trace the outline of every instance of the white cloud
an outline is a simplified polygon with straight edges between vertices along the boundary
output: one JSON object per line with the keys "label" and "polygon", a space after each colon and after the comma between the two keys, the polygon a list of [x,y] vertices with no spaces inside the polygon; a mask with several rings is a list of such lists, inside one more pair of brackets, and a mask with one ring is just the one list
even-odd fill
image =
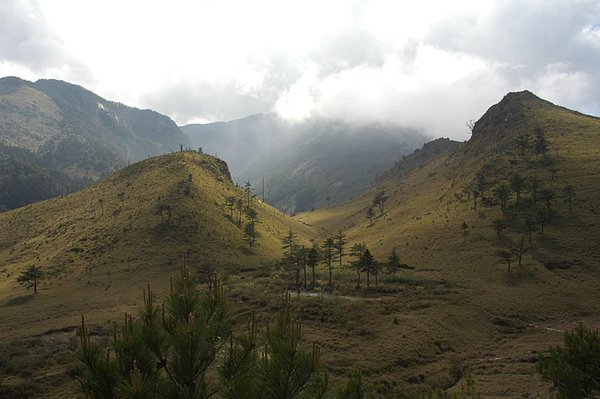
{"label": "white cloud", "polygon": [[477,117],[510,90],[529,89],[553,101],[588,112],[600,113],[600,106],[593,94],[600,91],[600,27],[600,5],[594,0],[479,1],[475,0],[402,2],[378,0],[285,1],[183,0],[146,0],[83,2],[68,0],[4,0],[0,5],[0,75],[16,74],[29,79],[55,77],[81,84],[107,98],[167,113],[181,123],[197,120],[227,120],[273,109],[292,119],[320,115],[355,120],[385,119],[429,130],[431,134],[467,138],[463,121]]}

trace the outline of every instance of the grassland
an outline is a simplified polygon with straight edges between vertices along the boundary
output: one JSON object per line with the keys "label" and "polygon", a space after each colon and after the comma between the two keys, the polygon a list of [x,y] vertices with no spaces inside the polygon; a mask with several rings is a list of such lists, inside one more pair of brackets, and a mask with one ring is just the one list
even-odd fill
{"label": "grassland", "polygon": [[[414,313],[415,298],[402,293],[390,299],[400,311],[398,315],[416,323],[402,332],[415,341],[381,340],[383,351],[370,361],[364,359],[364,369],[387,366],[397,371],[400,378],[408,380],[402,367],[392,367],[394,349],[433,347],[432,342],[444,342],[450,353],[459,355],[472,371],[478,389],[487,397],[549,396],[548,387],[541,382],[535,372],[535,354],[562,340],[561,332],[580,322],[598,327],[600,233],[597,210],[600,188],[595,180],[600,167],[600,120],[557,107],[526,92],[511,94],[491,109],[476,124],[471,140],[447,157],[438,159],[407,175],[390,171],[369,194],[341,206],[300,215],[298,220],[318,228],[324,237],[342,228],[351,243],[363,241],[380,260],[384,260],[395,246],[402,261],[415,267],[409,274],[416,280],[444,282],[429,289],[425,283],[421,291],[430,293],[424,308]],[[514,246],[524,234],[514,227],[505,228],[499,235],[493,226],[493,220],[512,218],[503,215],[493,189],[517,173],[529,179],[535,175],[556,194],[551,204],[553,217],[542,233],[538,222],[521,266],[514,261],[512,272],[508,273],[506,264],[495,254],[512,242]],[[517,138],[527,133],[533,138],[536,127],[542,128],[549,143],[547,157],[537,156],[531,148],[522,156],[518,155]],[[365,214],[375,194],[382,189],[389,195],[385,212],[377,216],[371,225]],[[488,182],[475,211],[472,195],[482,173]],[[566,185],[572,185],[577,196],[570,211],[563,190]],[[468,224],[467,237],[463,236],[462,223]],[[521,201],[533,195],[526,190]],[[513,192],[509,201],[514,203],[517,197]],[[378,315],[382,308],[368,312]]]}
{"label": "grassland", "polygon": [[[74,384],[67,374],[74,360],[65,361],[65,368],[39,368],[37,358],[44,355],[45,342],[61,337],[64,345],[75,337],[74,327],[78,322],[78,314],[85,313],[92,323],[102,326],[139,307],[142,288],[149,282],[158,292],[164,292],[169,282],[169,276],[177,273],[179,262],[185,250],[194,267],[204,271],[210,267],[227,276],[233,273],[255,273],[265,265],[272,265],[281,255],[279,239],[291,227],[306,239],[311,231],[273,208],[253,198],[253,206],[258,214],[258,231],[260,235],[256,246],[250,251],[243,239],[242,230],[237,224],[237,210],[233,222],[225,205],[226,197],[233,196],[247,200],[246,195],[231,182],[225,163],[210,156],[193,152],[183,152],[150,159],[130,166],[88,189],[66,196],[45,201],[12,211],[0,214],[0,314],[0,339],[8,349],[1,356],[4,363],[11,364],[16,355],[9,350],[15,343],[32,342],[29,352],[30,361],[21,360],[28,370],[23,374],[15,374],[3,367],[2,386],[18,390],[32,384],[43,391],[56,382],[45,373],[58,373],[60,381]],[[46,275],[35,296],[16,283],[16,276],[30,265],[40,266]],[[63,396],[64,392],[50,390],[47,397]],[[161,205],[169,206],[170,210],[159,211]]]}
{"label": "grassland", "polygon": [[[318,287],[293,296],[294,311],[303,322],[307,337],[319,341],[334,383],[353,369],[362,369],[373,397],[411,397],[431,387],[456,390],[470,373],[485,398],[551,397],[550,386],[535,373],[536,355],[562,340],[562,332],[581,322],[598,328],[600,236],[598,224],[600,121],[547,103],[526,92],[508,95],[477,122],[471,140],[448,152],[404,168],[402,162],[383,176],[370,193],[346,203],[289,218],[254,199],[260,223],[258,246],[250,252],[225,203],[228,196],[244,197],[242,190],[233,186],[223,163],[215,158],[189,151],[155,158],[130,166],[87,190],[0,214],[0,333],[0,392],[18,397],[19,390],[40,397],[69,397],[77,394],[70,374],[78,315],[85,312],[101,338],[110,323],[140,306],[141,289],[148,282],[163,293],[183,251],[189,251],[190,263],[204,270],[211,264],[225,277],[235,311],[242,321],[250,309],[256,309],[261,323],[278,308],[280,292],[291,289],[294,274],[277,263],[282,253],[280,239],[291,227],[307,245],[311,239],[322,240],[342,228],[351,244],[363,241],[382,263],[394,247],[408,268],[391,274],[382,267],[377,287],[355,289],[355,270],[347,265],[334,268],[334,290],[326,295],[325,267],[318,266]],[[491,222],[504,218],[493,189],[516,173],[529,178],[534,175],[556,193],[543,235],[538,222],[520,267],[514,262],[511,274],[495,252],[517,242],[523,234],[511,222],[498,234]],[[40,265],[48,274],[38,295],[31,295],[15,283],[16,274],[29,265]],[[550,145],[547,157],[518,153],[516,139],[525,134],[533,136],[537,127],[542,128]],[[383,214],[378,209],[372,223],[365,215],[375,193],[384,189],[388,196]],[[472,193],[484,173],[487,183],[474,209]],[[562,190],[567,183],[574,187],[575,197],[570,211]],[[525,189],[520,200],[525,202],[532,194]],[[171,206],[170,213],[158,211],[161,205]]]}

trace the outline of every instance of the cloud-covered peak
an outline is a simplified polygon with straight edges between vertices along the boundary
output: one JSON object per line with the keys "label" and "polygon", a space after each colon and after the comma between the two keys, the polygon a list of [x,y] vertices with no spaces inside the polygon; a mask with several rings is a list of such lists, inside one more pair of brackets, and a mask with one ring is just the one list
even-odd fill
{"label": "cloud-covered peak", "polygon": [[598,66],[600,59],[600,7],[596,1],[457,1],[385,2],[373,1],[289,2],[276,0],[205,2],[190,3],[182,0],[151,2],[120,2],[109,0],[102,3],[22,0],[5,0],[0,7],[0,75],[18,75],[33,80],[43,77],[56,77],[85,85],[101,95],[171,115],[177,122],[229,120],[260,112],[275,111],[290,121],[319,116],[355,121],[389,121],[427,130],[433,135],[465,139],[469,134],[464,121],[478,118],[493,103],[510,91],[529,89],[546,99],[587,113],[600,114]]}

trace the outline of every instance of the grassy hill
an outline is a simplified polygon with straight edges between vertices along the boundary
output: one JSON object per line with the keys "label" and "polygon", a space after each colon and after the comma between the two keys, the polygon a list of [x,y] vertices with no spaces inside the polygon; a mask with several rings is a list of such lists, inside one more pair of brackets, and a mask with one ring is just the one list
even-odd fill
{"label": "grassy hill", "polygon": [[[193,269],[205,277],[212,267],[229,281],[248,276],[264,274],[264,269],[281,256],[280,239],[291,227],[306,239],[311,233],[309,229],[253,198],[252,207],[257,211],[259,239],[250,251],[237,224],[237,209],[232,220],[224,201],[231,196],[247,201],[246,194],[232,183],[226,164],[217,158],[194,152],[182,152],[153,158],[129,166],[85,190],[0,214],[0,343],[0,397],[19,397],[18,392],[59,397],[72,394],[73,381],[68,374],[73,366],[74,330],[79,314],[85,313],[92,323],[102,327],[126,311],[134,311],[140,304],[141,290],[148,282],[160,292],[167,290],[169,276],[177,273],[183,252],[187,251]],[[45,274],[37,295],[32,295],[16,283],[16,276],[30,265],[40,266]],[[50,389],[57,384],[58,390]]]}
{"label": "grassy hill", "polygon": [[[175,273],[182,251],[189,250],[190,264],[203,274],[212,265],[224,275],[235,312],[242,321],[250,309],[256,309],[261,324],[278,308],[280,292],[293,289],[294,272],[275,263],[282,253],[280,239],[291,227],[308,246],[310,239],[322,240],[342,229],[351,245],[363,241],[381,263],[376,286],[373,275],[368,290],[363,273],[360,288],[356,288],[353,258],[345,254],[341,268],[334,262],[333,287],[329,295],[324,264],[317,267],[317,286],[292,297],[292,306],[308,338],[320,341],[322,357],[335,383],[352,370],[360,368],[374,398],[414,397],[432,387],[456,392],[470,373],[484,398],[551,397],[551,388],[535,372],[536,355],[562,340],[562,333],[581,322],[598,328],[600,237],[598,213],[600,153],[600,120],[553,105],[526,92],[508,94],[475,124],[472,137],[466,144],[439,139],[412,153],[383,175],[372,190],[356,200],[290,218],[255,199],[261,237],[252,252],[248,250],[239,227],[225,204],[228,197],[244,198],[244,192],[234,186],[223,162],[203,154],[185,152],[154,158],[132,165],[83,191],[0,214],[0,342],[0,397],[18,397],[18,391],[41,397],[74,397],[72,371],[78,313],[86,313],[98,340],[106,337],[112,321],[140,306],[141,290],[149,281],[160,294],[167,289],[167,276]],[[36,296],[16,284],[15,276],[28,265],[40,265],[48,275]],[[518,248],[522,239],[524,252],[520,266],[513,254],[511,272],[498,252]],[[381,190],[388,196],[382,213],[377,207],[371,221],[365,213]],[[390,273],[384,263],[395,246],[403,267]],[[526,180],[517,201],[515,174]],[[536,135],[545,139],[546,145],[536,151]],[[504,184],[509,192],[502,202],[498,194]],[[566,186],[573,194],[569,205]],[[532,185],[537,180],[535,200]]]}
{"label": "grassy hill", "polygon": [[0,210],[12,209],[32,202],[73,191],[90,184],[99,178],[104,177],[129,163],[155,155],[179,149],[180,145],[189,146],[190,142],[170,118],[149,110],[140,110],[107,100],[79,86],[56,80],[42,80],[31,82],[12,77],[0,78]]}
{"label": "grassy hill", "polygon": [[[396,385],[413,381],[436,382],[435,364],[446,358],[452,363],[458,357],[474,375],[477,388],[487,397],[549,397],[548,388],[535,372],[535,354],[562,340],[562,331],[582,322],[596,328],[600,322],[597,311],[600,301],[597,289],[600,279],[600,231],[598,202],[600,187],[596,177],[600,171],[600,119],[580,114],[539,99],[530,92],[509,93],[500,103],[491,107],[475,125],[471,139],[446,155],[432,158],[427,163],[414,167],[419,151],[387,173],[372,190],[361,198],[335,207],[299,215],[298,220],[320,229],[323,238],[342,228],[350,243],[365,242],[379,261],[385,261],[395,246],[402,262],[415,268],[402,271],[400,288],[393,283],[399,278],[383,274],[380,287],[371,291],[390,294],[370,303],[370,316],[389,313],[389,317],[371,316],[367,322],[374,334],[372,356],[358,357],[356,366],[372,371],[375,380],[384,381],[396,374]],[[366,215],[375,195],[383,189],[389,198],[381,215],[377,209],[372,225]],[[525,252],[520,267],[513,253],[511,273],[498,251],[517,251],[522,241]],[[503,184],[509,189],[504,212],[497,192]],[[546,151],[535,151],[537,134],[546,138]],[[518,199],[513,182],[518,175],[525,180]],[[414,362],[398,361],[399,353],[414,353]],[[549,201],[542,199],[545,190],[551,193]],[[573,191],[570,208],[567,186]],[[394,316],[399,322],[397,326],[389,322]],[[526,135],[530,145],[522,144]]]}

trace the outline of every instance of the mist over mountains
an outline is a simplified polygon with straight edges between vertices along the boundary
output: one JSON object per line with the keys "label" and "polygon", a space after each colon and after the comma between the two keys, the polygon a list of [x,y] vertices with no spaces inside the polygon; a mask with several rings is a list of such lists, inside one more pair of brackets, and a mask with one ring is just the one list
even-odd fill
{"label": "mist over mountains", "polygon": [[340,202],[361,194],[373,184],[378,176],[394,165],[402,156],[411,152],[429,140],[423,132],[389,123],[353,123],[332,119],[312,118],[297,122],[286,120],[273,113],[255,115],[231,121],[206,124],[193,124],[180,127],[182,131],[190,136],[195,146],[220,157],[228,163],[234,180],[241,184],[249,180],[256,195],[262,196],[262,177],[265,183],[264,193],[265,201],[286,212],[300,212]]}
{"label": "mist over mountains", "polygon": [[189,146],[190,142],[171,119],[154,111],[138,109],[107,100],[79,86],[56,80],[41,80],[31,82],[14,77],[0,78],[0,209],[11,209],[25,204],[76,190],[133,162],[155,155],[179,149],[180,145]]}
{"label": "mist over mountains", "polygon": [[31,82],[14,77],[0,78],[0,209],[11,209],[82,188],[130,163],[155,155],[193,146],[223,159],[228,163],[234,180],[243,185],[249,181],[255,194],[281,210],[293,213],[338,203],[364,193],[375,181],[377,177],[429,139],[423,132],[390,123],[361,123],[322,118],[311,118],[300,121],[290,121],[274,113],[258,114],[231,121],[179,127],[168,117],[150,110],[141,110],[107,100],[80,86],[56,80],[42,80]]}

